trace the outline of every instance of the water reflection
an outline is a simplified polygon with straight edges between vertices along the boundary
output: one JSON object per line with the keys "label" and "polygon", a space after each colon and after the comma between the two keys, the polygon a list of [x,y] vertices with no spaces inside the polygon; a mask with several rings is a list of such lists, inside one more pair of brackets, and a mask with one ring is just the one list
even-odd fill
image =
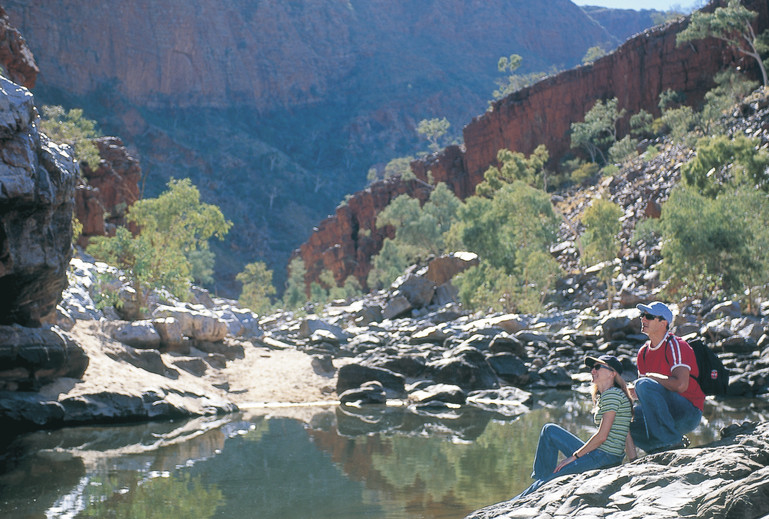
{"label": "water reflection", "polygon": [[[536,409],[515,419],[473,407],[436,409],[417,413],[407,408],[319,408],[303,411],[312,415],[299,419],[260,412],[194,420],[113,427],[79,427],[24,435],[3,448],[0,454],[0,518],[84,517],[149,518],[311,517],[316,518],[457,518],[488,504],[511,498],[527,486],[539,430],[545,422],[558,422],[585,439],[593,432],[587,397],[569,392],[540,394]],[[764,399],[708,403],[702,426],[691,436],[694,446],[716,440],[720,427],[745,420],[765,420],[769,407]]]}

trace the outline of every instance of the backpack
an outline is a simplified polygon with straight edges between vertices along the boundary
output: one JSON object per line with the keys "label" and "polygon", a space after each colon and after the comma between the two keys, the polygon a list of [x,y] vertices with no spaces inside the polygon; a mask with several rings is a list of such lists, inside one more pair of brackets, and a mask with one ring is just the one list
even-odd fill
{"label": "backpack", "polygon": [[729,382],[729,371],[723,364],[716,354],[708,347],[700,337],[694,336],[685,340],[690,345],[694,352],[698,367],[699,373],[699,377],[690,376],[696,380],[701,388],[705,395],[726,395]]}

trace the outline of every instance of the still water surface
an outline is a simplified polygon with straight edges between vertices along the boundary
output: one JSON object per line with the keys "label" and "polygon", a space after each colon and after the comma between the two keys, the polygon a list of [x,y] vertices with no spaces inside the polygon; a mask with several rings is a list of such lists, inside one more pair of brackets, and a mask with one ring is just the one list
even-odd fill
{"label": "still water surface", "polygon": [[[188,519],[193,518],[334,518],[462,518],[471,511],[512,497],[530,484],[530,472],[539,431],[545,422],[558,422],[585,439],[593,433],[587,396],[570,392],[554,392],[539,396],[544,404],[516,418],[468,407],[432,415],[418,415],[404,408],[368,408],[356,411],[337,407],[255,411],[222,417],[135,425],[69,428],[27,434],[0,447],[0,515],[3,519],[86,518]],[[734,422],[768,419],[769,403],[761,399],[708,402],[704,423],[690,436],[695,446],[717,439],[720,428]]]}

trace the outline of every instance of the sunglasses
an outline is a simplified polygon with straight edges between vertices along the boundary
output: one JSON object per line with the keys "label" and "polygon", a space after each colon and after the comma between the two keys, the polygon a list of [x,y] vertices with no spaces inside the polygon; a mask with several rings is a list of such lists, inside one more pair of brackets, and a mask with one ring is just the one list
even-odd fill
{"label": "sunglasses", "polygon": [[660,316],[653,315],[648,313],[642,313],[641,316],[642,317],[645,319],[650,321],[653,320],[657,319],[658,320],[662,320],[664,319]]}
{"label": "sunglasses", "polygon": [[596,363],[592,366],[591,370],[596,370],[603,368],[610,371],[614,371],[613,369],[605,365]]}

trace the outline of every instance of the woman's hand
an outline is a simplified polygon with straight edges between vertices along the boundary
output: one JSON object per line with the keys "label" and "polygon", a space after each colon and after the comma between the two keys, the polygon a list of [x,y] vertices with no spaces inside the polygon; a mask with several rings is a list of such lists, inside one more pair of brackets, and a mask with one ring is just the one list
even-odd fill
{"label": "woman's hand", "polygon": [[556,473],[560,471],[563,467],[576,460],[577,458],[573,455],[566,458],[559,463],[556,467],[553,472]]}

